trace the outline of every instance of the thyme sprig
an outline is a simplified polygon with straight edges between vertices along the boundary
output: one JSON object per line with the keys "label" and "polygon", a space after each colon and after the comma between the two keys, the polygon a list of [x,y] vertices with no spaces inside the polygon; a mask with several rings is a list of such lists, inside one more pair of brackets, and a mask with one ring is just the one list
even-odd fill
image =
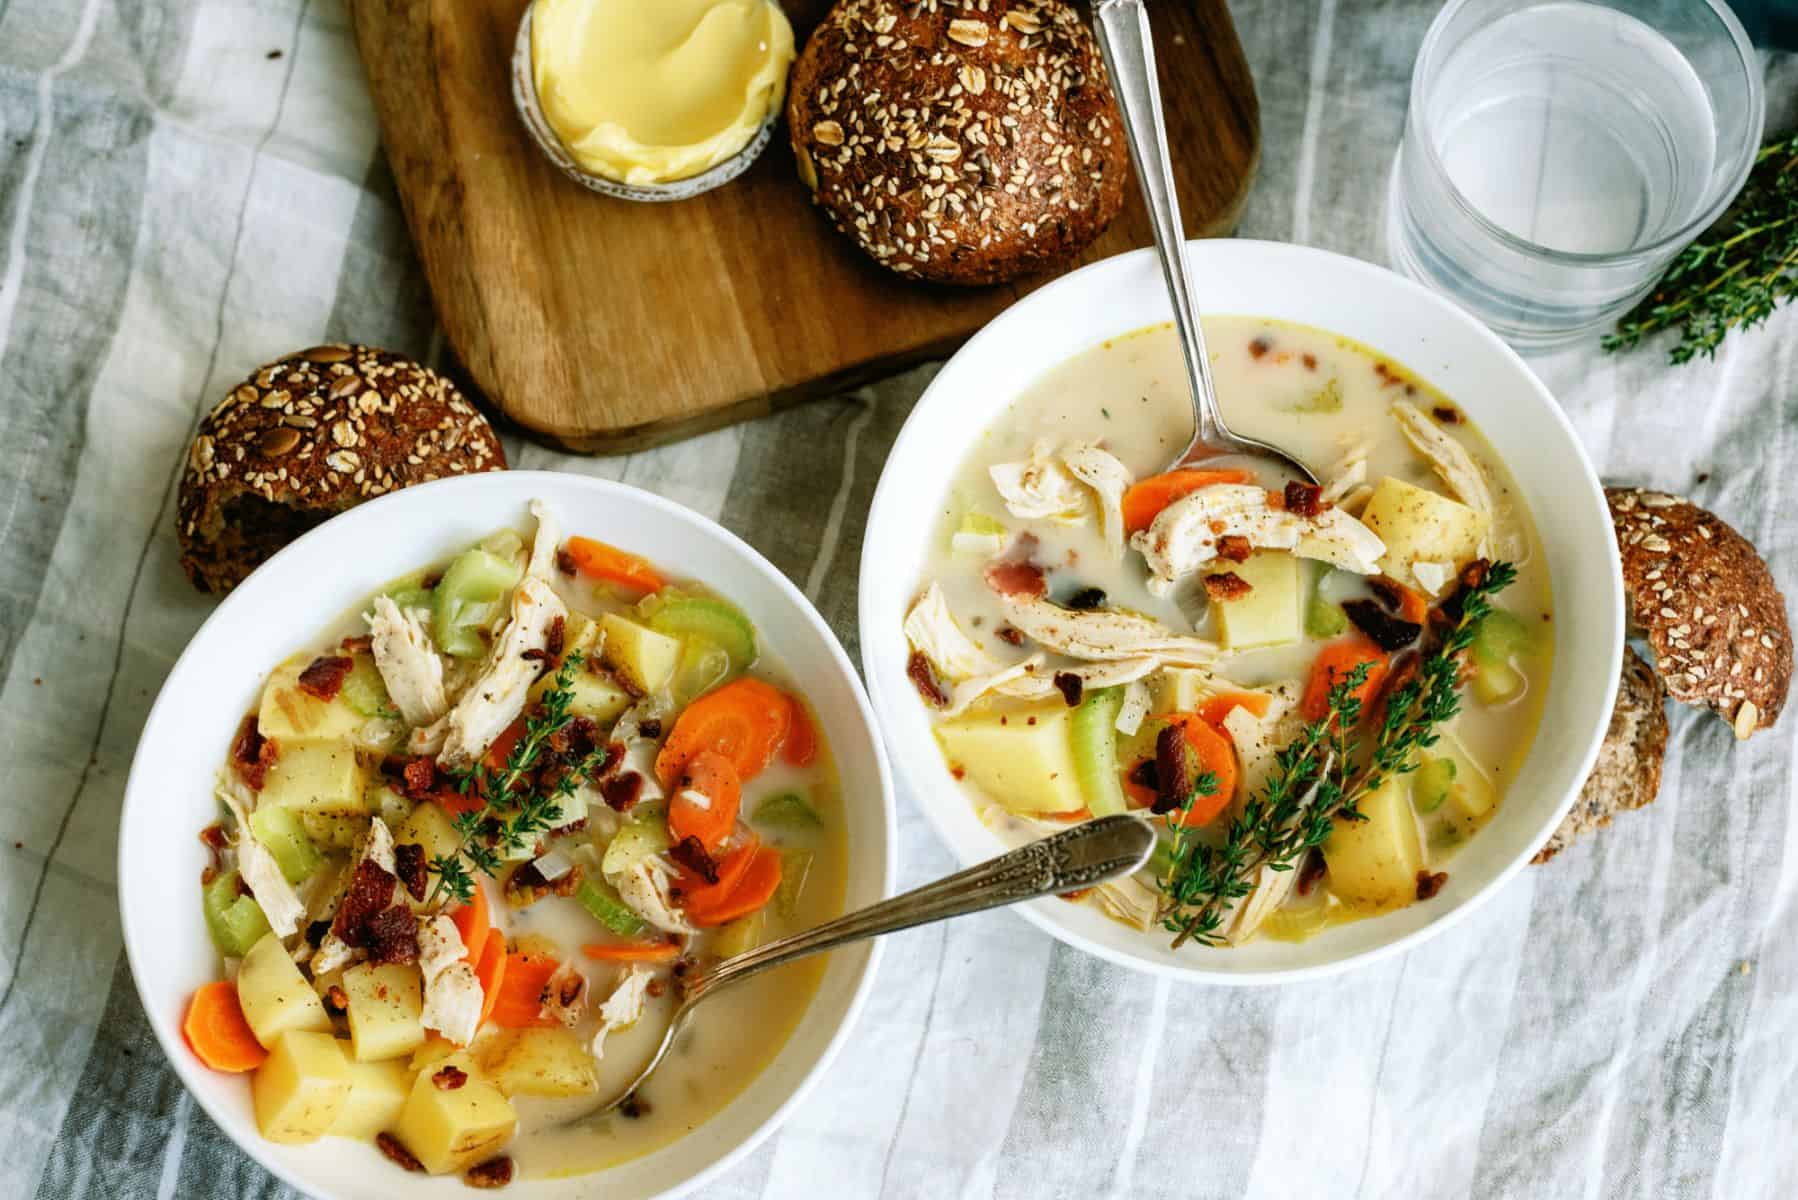
{"label": "thyme sprig", "polygon": [[1442,728],[1460,712],[1461,661],[1480,622],[1491,612],[1491,598],[1515,581],[1515,566],[1500,562],[1458,594],[1459,613],[1440,646],[1424,657],[1415,676],[1392,690],[1366,757],[1352,731],[1360,725],[1363,705],[1358,693],[1367,682],[1371,664],[1361,663],[1338,679],[1328,693],[1325,716],[1304,726],[1279,752],[1262,789],[1249,795],[1219,841],[1203,841],[1177,828],[1170,863],[1162,878],[1161,920],[1177,948],[1189,940],[1214,946],[1231,907],[1250,893],[1261,869],[1294,870],[1307,852],[1325,842],[1337,819],[1360,820],[1358,801],[1393,776],[1415,770],[1418,751],[1435,746]]}
{"label": "thyme sprig", "polygon": [[1665,329],[1678,327],[1681,339],[1670,348],[1669,361],[1677,366],[1701,354],[1709,359],[1733,328],[1748,329],[1766,320],[1776,308],[1798,296],[1798,133],[1790,133],[1763,146],[1743,190],[1722,219],[1677,255],[1649,295],[1630,311],[1600,343],[1607,352],[1628,348]]}
{"label": "thyme sprig", "polygon": [[449,773],[450,783],[459,795],[479,797],[481,804],[458,813],[452,822],[460,840],[454,852],[433,857],[428,865],[439,877],[426,901],[427,909],[449,898],[465,904],[473,897],[474,879],[469,868],[489,877],[498,877],[508,853],[526,848],[561,819],[564,801],[571,797],[582,779],[592,777],[603,769],[607,751],[600,745],[565,770],[548,787],[530,783],[551,741],[575,720],[571,709],[575,674],[584,659],[580,651],[572,651],[563,660],[551,682],[527,716],[524,733],[513,746],[503,766],[495,769],[481,759],[468,769]]}

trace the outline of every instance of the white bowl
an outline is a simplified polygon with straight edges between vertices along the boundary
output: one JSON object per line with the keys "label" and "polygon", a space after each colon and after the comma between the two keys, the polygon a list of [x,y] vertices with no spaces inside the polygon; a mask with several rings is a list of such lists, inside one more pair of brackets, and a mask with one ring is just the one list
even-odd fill
{"label": "white bowl", "polygon": [[[461,1178],[405,1174],[368,1145],[332,1138],[307,1146],[278,1146],[258,1137],[246,1077],[211,1072],[186,1047],[179,1027],[189,995],[218,973],[218,959],[201,920],[199,882],[206,855],[197,832],[216,817],[211,781],[242,715],[254,703],[266,671],[379,586],[408,569],[437,559],[502,525],[526,528],[531,498],[548,500],[568,532],[596,536],[717,588],[743,607],[818,712],[841,772],[849,822],[846,905],[862,907],[888,896],[894,874],[894,805],[888,766],[853,666],[815,609],[769,561],[721,527],[667,500],[628,486],[569,475],[514,471],[455,478],[421,485],[370,502],[321,525],[272,558],[219,605],[171,670],[142,733],[125,793],[120,840],[119,895],[127,955],[150,1024],[186,1086],[213,1119],[253,1158],[295,1188],[334,1198],[467,1197]],[[834,952],[806,1015],[772,1063],[724,1111],[664,1149],[593,1176],[513,1184],[506,1194],[536,1199],[601,1194],[620,1200],[675,1194],[714,1178],[750,1152],[810,1089],[848,1035],[874,976],[879,946],[871,943]]]}
{"label": "white bowl", "polygon": [[[1620,671],[1624,624],[1619,560],[1600,484],[1572,429],[1552,397],[1514,352],[1466,313],[1410,280],[1364,262],[1304,247],[1244,240],[1204,240],[1189,244],[1190,271],[1202,312],[1274,317],[1342,333],[1392,357],[1440,387],[1472,417],[1513,472],[1547,549],[1556,613],[1556,655],[1546,706],[1532,752],[1495,818],[1454,857],[1445,889],[1434,899],[1379,918],[1339,926],[1301,944],[1260,940],[1240,948],[1170,950],[1166,938],[1129,929],[1089,907],[1044,900],[1021,908],[1027,919],[1069,944],[1130,967],[1212,983],[1274,983],[1329,973],[1397,952],[1455,923],[1521,869],[1566,814],[1594,760],[1611,712]],[[891,751],[912,793],[954,854],[971,865],[1001,848],[943,764],[926,711],[905,671],[909,652],[902,628],[949,485],[975,438],[1046,368],[1104,339],[1172,319],[1156,258],[1145,249],[1090,265],[1026,297],[986,326],[943,368],[909,417],[886,464],[873,504],[861,559],[859,623],[865,677]]]}

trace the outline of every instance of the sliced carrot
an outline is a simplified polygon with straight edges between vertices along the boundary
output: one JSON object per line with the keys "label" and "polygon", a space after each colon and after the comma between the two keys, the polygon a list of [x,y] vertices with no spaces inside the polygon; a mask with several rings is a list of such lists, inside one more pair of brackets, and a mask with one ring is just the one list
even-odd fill
{"label": "sliced carrot", "polygon": [[697,906],[702,909],[719,904],[739,883],[751,864],[760,845],[759,840],[750,838],[717,861],[716,880],[708,883],[704,878],[682,865],[674,885],[674,889],[683,907]]}
{"label": "sliced carrot", "polygon": [[1088,807],[1082,806],[1076,809],[1050,812],[1039,812],[1031,815],[1043,820],[1062,822],[1072,824],[1092,819],[1094,815]]}
{"label": "sliced carrot", "polygon": [[1238,469],[1180,468],[1141,480],[1127,489],[1122,500],[1122,510],[1127,531],[1132,533],[1149,527],[1162,510],[1192,492],[1214,484],[1251,482],[1250,472]]}
{"label": "sliced carrot", "polygon": [[1134,808],[1150,808],[1157,798],[1154,790],[1139,783],[1132,777],[1135,769],[1144,761],[1154,761],[1150,759],[1142,759],[1130,768],[1126,768],[1121,771],[1122,786],[1128,802]]}
{"label": "sliced carrot", "polygon": [[459,933],[465,948],[464,961],[473,966],[481,963],[484,948],[492,929],[489,909],[484,889],[476,879],[470,902],[460,906],[449,914]]}
{"label": "sliced carrot", "polygon": [[183,1023],[183,1035],[196,1056],[211,1069],[235,1073],[250,1071],[260,1066],[267,1057],[267,1052],[257,1040],[243,1013],[235,982],[220,980],[203,985],[191,998]]}
{"label": "sliced carrot", "polygon": [[630,943],[586,944],[582,946],[583,955],[599,961],[630,963],[645,963],[668,962],[678,958],[682,948],[674,942],[664,941],[652,943]]}
{"label": "sliced carrot", "polygon": [[664,788],[670,790],[683,767],[702,750],[715,750],[730,760],[741,781],[748,781],[768,765],[789,730],[793,712],[785,694],[764,682],[745,676],[697,698],[679,715],[657,758],[655,771]]}
{"label": "sliced carrot", "polygon": [[1320,721],[1328,711],[1329,694],[1336,685],[1347,680],[1355,669],[1365,662],[1367,669],[1363,681],[1353,694],[1361,701],[1364,716],[1369,710],[1369,701],[1377,694],[1388,669],[1387,655],[1369,637],[1353,634],[1325,644],[1315,659],[1300,705],[1300,713],[1308,721]]}
{"label": "sliced carrot", "polygon": [[550,1024],[554,1021],[541,1015],[543,988],[559,966],[557,960],[546,955],[515,951],[506,955],[506,964],[496,989],[498,998],[493,1002],[491,1018],[497,1025],[506,1028],[522,1028]]}
{"label": "sliced carrot", "polygon": [[491,770],[498,771],[505,767],[515,747],[527,732],[526,718],[521,715],[505,728],[491,744],[483,757],[484,764]]}
{"label": "sliced carrot", "polygon": [[753,912],[764,906],[777,890],[781,879],[781,857],[777,851],[766,847],[756,847],[746,869],[729,892],[715,903],[696,907],[689,897],[686,909],[689,920],[701,927],[715,927]]}
{"label": "sliced carrot", "polygon": [[1170,719],[1183,729],[1188,746],[1197,754],[1199,772],[1208,772],[1215,777],[1215,785],[1211,791],[1198,797],[1187,810],[1182,824],[1188,828],[1203,826],[1218,816],[1229,804],[1234,795],[1237,778],[1237,762],[1233,742],[1201,714],[1178,714]]}
{"label": "sliced carrot", "polygon": [[653,592],[663,588],[663,581],[656,569],[645,559],[607,544],[576,535],[568,539],[565,546],[578,571],[588,577],[618,584],[641,592]]}
{"label": "sliced carrot", "polygon": [[790,765],[802,767],[811,766],[818,752],[818,737],[815,723],[803,698],[790,694],[790,727],[782,748],[782,759]]}
{"label": "sliced carrot", "polygon": [[445,787],[437,791],[432,798],[446,813],[453,817],[480,809],[485,801],[472,789],[466,794],[458,792],[452,788]]}
{"label": "sliced carrot", "polygon": [[731,760],[714,749],[702,749],[681,770],[668,807],[667,824],[671,837],[678,843],[690,837],[697,839],[708,854],[717,852],[736,829],[741,797],[741,781]]}
{"label": "sliced carrot", "polygon": [[504,938],[494,933],[485,939],[482,954],[475,968],[477,980],[483,989],[483,998],[481,1022],[485,1023],[492,1015],[503,987],[509,958]]}
{"label": "sliced carrot", "polygon": [[1211,697],[1201,702],[1196,712],[1204,721],[1222,730],[1224,719],[1237,707],[1244,708],[1257,718],[1265,717],[1270,708],[1270,698],[1266,693],[1244,692],[1228,692]]}

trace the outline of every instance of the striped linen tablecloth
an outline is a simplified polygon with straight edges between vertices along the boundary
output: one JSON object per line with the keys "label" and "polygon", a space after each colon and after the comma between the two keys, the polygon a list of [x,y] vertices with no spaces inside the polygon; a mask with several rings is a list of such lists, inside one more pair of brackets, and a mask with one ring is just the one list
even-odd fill
{"label": "striped linen tablecloth", "polygon": [[[1737,746],[1719,720],[1679,711],[1659,803],[1517,881],[1467,922],[1412,953],[1336,980],[1259,991],[1190,988],[1122,971],[1063,947],[1003,912],[895,937],[859,1031],[808,1104],[709,1197],[1737,1197],[1798,1195],[1798,829],[1791,790],[1798,720]],[[114,890],[117,812],[134,744],[162,677],[210,608],[178,571],[171,508],[177,466],[197,419],[224,390],[266,359],[324,339],[353,339],[439,359],[428,296],[394,195],[341,0],[0,0],[0,850],[0,1196],[241,1197],[286,1194],[196,1110],[149,1034],[122,959]],[[1670,370],[1654,348],[1613,360],[1588,347],[1539,363],[1607,479],[1684,491],[1725,516],[1766,552],[1789,596],[1798,592],[1798,308],[1709,361]],[[1265,151],[1241,232],[1379,258],[1386,169],[1400,131],[1409,67],[1434,7],[1428,0],[1243,0],[1234,11],[1260,87]],[[589,461],[510,441],[514,464],[621,478],[720,518],[799,582],[854,651],[854,585],[862,520],[885,455],[931,369],[652,453]],[[901,882],[909,887],[953,865],[913,805],[901,798]],[[1768,62],[1775,127],[1798,118],[1798,61]]]}

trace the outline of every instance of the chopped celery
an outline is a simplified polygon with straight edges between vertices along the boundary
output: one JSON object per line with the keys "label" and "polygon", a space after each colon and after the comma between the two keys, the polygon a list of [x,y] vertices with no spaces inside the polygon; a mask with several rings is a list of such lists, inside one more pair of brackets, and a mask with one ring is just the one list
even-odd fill
{"label": "chopped celery", "polygon": [[1426,814],[1434,813],[1447,801],[1456,781],[1457,769],[1456,764],[1451,758],[1431,757],[1418,767],[1413,778],[1412,789],[1413,805],[1418,812]]}
{"label": "chopped celery", "polygon": [[1494,609],[1480,623],[1475,631],[1468,655],[1475,668],[1473,687],[1476,696],[1485,704],[1505,703],[1522,693],[1526,679],[1514,664],[1517,657],[1527,652],[1532,640],[1529,630],[1519,618],[1504,610]]}
{"label": "chopped celery", "polygon": [[622,826],[607,845],[601,864],[602,875],[613,877],[629,872],[642,858],[666,852],[672,845],[666,826],[666,805],[658,802],[637,805],[631,820]]}
{"label": "chopped celery", "polygon": [[672,697],[677,707],[683,707],[724,682],[732,673],[731,657],[720,647],[695,637],[684,642],[671,685]]}
{"label": "chopped celery", "polygon": [[352,669],[344,679],[341,690],[342,697],[348,706],[363,717],[397,718],[398,714],[387,691],[386,687],[372,656],[360,654],[353,657]]}
{"label": "chopped celery", "polygon": [[736,606],[722,599],[707,595],[677,593],[660,597],[648,618],[648,625],[656,631],[681,639],[694,639],[719,647],[728,656],[732,673],[741,673],[755,661],[757,654],[755,627]]}
{"label": "chopped celery", "polygon": [[971,511],[964,514],[957,528],[951,535],[951,545],[953,552],[988,558],[994,557],[1003,552],[1008,539],[1008,529],[1002,522],[985,514]]}
{"label": "chopped celery", "polygon": [[223,956],[241,958],[271,930],[267,919],[253,898],[239,892],[239,877],[237,871],[228,871],[221,874],[203,889],[203,907],[206,923],[216,948]]}
{"label": "chopped celery", "polygon": [[[428,576],[428,572],[418,571],[401,577],[384,586],[378,594],[387,596],[401,609],[420,609],[431,610],[434,604],[432,591],[424,586],[424,581]],[[366,612],[372,612],[372,602]]]}
{"label": "chopped celery", "polygon": [[449,566],[434,591],[433,638],[444,651],[457,657],[474,658],[486,653],[487,643],[479,632],[499,614],[504,599],[518,583],[523,571],[517,562],[498,557],[480,548],[473,548],[458,556]]}
{"label": "chopped celery", "polygon": [[1348,630],[1348,620],[1346,614],[1339,604],[1326,599],[1318,592],[1314,591],[1306,609],[1305,620],[1305,632],[1313,638],[1324,639],[1336,637]]}
{"label": "chopped celery", "polygon": [[777,795],[762,802],[755,810],[754,819],[756,823],[788,831],[805,831],[822,829],[823,821],[812,807],[797,793],[788,792]]}
{"label": "chopped celery", "polygon": [[647,927],[647,923],[620,898],[616,890],[602,880],[587,877],[582,880],[574,894],[575,900],[612,933],[625,937],[638,937]]}
{"label": "chopped celery", "polygon": [[365,792],[365,804],[374,814],[379,816],[391,828],[398,828],[410,815],[414,807],[413,802],[384,782]]}
{"label": "chopped celery", "polygon": [[476,544],[478,548],[499,559],[517,561],[522,559],[526,554],[524,539],[513,529],[501,529],[486,537]]}
{"label": "chopped celery", "polygon": [[712,947],[720,958],[732,958],[758,947],[766,938],[767,916],[766,909],[762,908],[728,923],[719,929]]}
{"label": "chopped celery", "polygon": [[311,875],[322,862],[322,857],[305,831],[296,811],[275,805],[262,805],[249,815],[250,832],[270,853],[288,882],[297,883]]}
{"label": "chopped celery", "polygon": [[792,918],[796,913],[798,904],[813,865],[815,857],[814,852],[807,850],[786,850],[781,853],[781,877],[774,899],[776,909],[783,917]]}
{"label": "chopped celery", "polygon": [[1122,784],[1116,741],[1116,719],[1123,700],[1123,688],[1113,687],[1088,691],[1073,715],[1069,734],[1076,774],[1089,809],[1097,817],[1123,812],[1127,806]]}

